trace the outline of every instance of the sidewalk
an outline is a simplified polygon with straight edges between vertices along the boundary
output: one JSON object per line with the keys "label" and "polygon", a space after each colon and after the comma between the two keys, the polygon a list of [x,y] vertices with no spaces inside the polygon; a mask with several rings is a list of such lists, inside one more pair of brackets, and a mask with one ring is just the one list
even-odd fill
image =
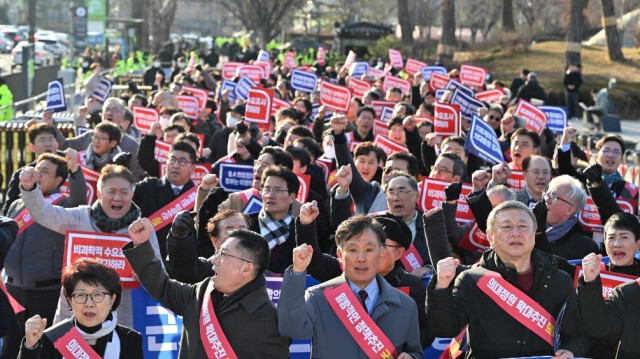
{"label": "sidewalk", "polygon": [[[616,134],[620,135],[627,141],[632,141],[636,143],[640,143],[640,120],[621,120],[621,128],[622,132],[618,133],[612,132],[609,134]],[[579,133],[582,134],[598,136],[602,136],[606,133],[602,132],[589,132],[582,119],[578,121],[569,121],[569,125],[577,128]],[[640,146],[637,145],[635,149],[640,150]]]}

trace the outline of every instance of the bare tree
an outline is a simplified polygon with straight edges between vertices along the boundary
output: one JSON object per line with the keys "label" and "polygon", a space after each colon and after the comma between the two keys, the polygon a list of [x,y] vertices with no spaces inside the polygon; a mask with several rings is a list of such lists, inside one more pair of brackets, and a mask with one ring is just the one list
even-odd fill
{"label": "bare tree", "polygon": [[398,22],[401,28],[402,38],[403,43],[407,44],[411,44],[413,41],[413,29],[412,18],[409,12],[409,5],[408,0],[397,0],[398,12]]}
{"label": "bare tree", "polygon": [[437,55],[438,61],[446,65],[452,61],[455,52],[456,44],[455,31],[456,27],[455,10],[454,0],[442,0],[441,8],[442,18],[442,36],[437,49]]}
{"label": "bare tree", "polygon": [[582,39],[583,17],[582,11],[586,4],[586,0],[571,0],[571,6],[569,24],[566,39],[565,61],[567,66],[571,64],[577,64],[581,62],[581,43]]}
{"label": "bare tree", "polygon": [[605,33],[607,42],[608,54],[610,60],[619,62],[624,61],[624,56],[621,49],[621,40],[617,28],[617,19],[615,13],[615,8],[613,0],[601,0],[602,12],[603,13],[602,22],[605,29]]}
{"label": "bare tree", "polygon": [[503,41],[507,43],[512,43],[516,40],[517,36],[515,31],[515,27],[513,17],[513,0],[503,0],[502,19]]}
{"label": "bare tree", "polygon": [[[411,15],[413,19],[413,24],[419,26],[422,37],[430,37],[430,28],[437,22],[439,14],[438,10],[440,7],[440,2],[437,0],[411,0],[410,4],[411,8]],[[425,36],[424,31],[425,27],[429,33]]]}
{"label": "bare tree", "polygon": [[177,4],[177,0],[147,0],[150,5],[146,12],[149,16],[151,21],[151,33],[154,35],[151,43],[151,49],[153,53],[158,53],[161,49],[163,45],[169,38],[170,28],[174,20]]}
{"label": "bare tree", "polygon": [[262,47],[279,34],[282,28],[284,19],[291,16],[291,12],[299,9],[307,2],[303,0],[220,0],[220,4],[242,23],[246,29],[256,31],[259,35],[259,42]]}
{"label": "bare tree", "polygon": [[498,22],[500,18],[500,12],[501,8],[499,0],[462,0],[459,4],[459,17],[462,27],[468,27],[471,32],[471,39],[472,43],[476,42],[477,33],[480,32],[485,39],[491,30]]}

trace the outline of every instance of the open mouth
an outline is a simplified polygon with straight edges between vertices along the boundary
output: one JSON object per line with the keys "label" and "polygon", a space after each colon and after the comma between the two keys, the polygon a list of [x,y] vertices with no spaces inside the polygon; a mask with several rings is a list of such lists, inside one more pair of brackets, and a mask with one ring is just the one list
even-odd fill
{"label": "open mouth", "polygon": [[96,313],[90,312],[83,312],[83,314],[86,318],[91,319],[95,318],[96,317]]}
{"label": "open mouth", "polygon": [[123,207],[122,205],[111,205],[111,207],[110,207],[112,211],[117,212],[122,211]]}
{"label": "open mouth", "polygon": [[612,259],[614,259],[617,261],[619,261],[625,258],[626,257],[626,253],[623,251],[613,251],[612,255]]}

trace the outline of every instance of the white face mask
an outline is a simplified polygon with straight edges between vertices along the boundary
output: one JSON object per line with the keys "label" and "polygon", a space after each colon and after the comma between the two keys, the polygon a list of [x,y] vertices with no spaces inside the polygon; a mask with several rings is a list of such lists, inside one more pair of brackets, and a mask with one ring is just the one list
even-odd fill
{"label": "white face mask", "polygon": [[331,146],[325,146],[324,149],[324,155],[326,158],[333,159],[337,156],[335,154],[335,149],[333,145],[329,145]]}
{"label": "white face mask", "polygon": [[160,67],[161,65],[162,64],[158,61],[154,62],[153,61],[153,66],[156,67]]}
{"label": "white face mask", "polygon": [[185,63],[181,62],[182,63],[178,63],[178,67],[181,68],[185,68]]}
{"label": "white face mask", "polygon": [[89,63],[87,62],[83,62],[82,65],[82,67],[86,67],[85,68],[89,66]]}
{"label": "white face mask", "polygon": [[226,121],[226,123],[228,128],[233,128],[237,125],[238,121],[235,117],[228,115]]}

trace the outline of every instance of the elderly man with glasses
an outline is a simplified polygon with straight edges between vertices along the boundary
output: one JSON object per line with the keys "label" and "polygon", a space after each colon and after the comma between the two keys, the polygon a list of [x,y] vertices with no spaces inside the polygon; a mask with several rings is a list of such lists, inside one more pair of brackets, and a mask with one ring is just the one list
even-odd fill
{"label": "elderly man with glasses", "polygon": [[547,217],[547,225],[546,234],[551,246],[552,253],[568,260],[579,259],[590,253],[599,251],[598,245],[588,236],[587,236],[579,225],[577,216],[586,203],[586,193],[580,181],[567,175],[563,175],[553,179],[549,184],[549,188],[543,195],[546,206],[548,210]]}
{"label": "elderly man with glasses", "polygon": [[543,192],[547,190],[551,177],[551,166],[549,160],[544,157],[537,155],[532,156],[524,159],[522,166],[526,185],[525,187],[516,193],[516,200],[532,208],[536,203],[542,200]]}

